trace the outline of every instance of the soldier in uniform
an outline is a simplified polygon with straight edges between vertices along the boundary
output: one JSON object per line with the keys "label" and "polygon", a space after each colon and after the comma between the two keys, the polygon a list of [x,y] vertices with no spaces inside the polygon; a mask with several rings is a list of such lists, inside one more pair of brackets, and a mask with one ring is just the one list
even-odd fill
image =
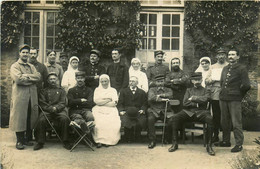
{"label": "soldier in uniform", "polygon": [[180,101],[180,105],[172,106],[172,110],[173,109],[175,113],[177,113],[182,110],[182,104],[184,96],[185,93],[187,88],[190,83],[189,77],[184,71],[180,69],[180,59],[176,57],[174,57],[171,61],[171,72],[167,75],[166,79],[166,83],[165,86],[171,88],[173,92],[173,99],[178,100]]}
{"label": "soldier in uniform", "polygon": [[[42,90],[39,97],[39,104],[50,121],[54,121],[58,123],[58,126],[60,130],[61,136],[61,138],[64,144],[64,148],[68,149],[72,148],[68,140],[68,132],[70,120],[68,116],[68,112],[66,106],[66,93],[64,89],[56,85],[58,77],[56,73],[55,72],[51,72],[48,76],[48,87]],[[34,147],[34,150],[38,150],[42,148],[43,148],[46,138],[46,127],[50,124],[48,124],[46,119],[42,112],[41,112],[36,130],[37,130],[37,143]]]}
{"label": "soldier in uniform", "polygon": [[166,78],[166,76],[169,72],[169,68],[167,66],[163,65],[163,59],[164,61],[163,55],[164,57],[164,52],[160,50],[156,51],[154,53],[155,62],[155,65],[151,66],[148,67],[146,72],[148,80],[149,86],[150,87],[154,87],[155,85],[155,76],[161,74],[159,75],[164,75]]}
{"label": "soldier in uniform", "polygon": [[85,72],[76,72],[75,75],[77,83],[75,87],[69,89],[68,94],[68,104],[70,109],[69,112],[71,120],[75,121],[78,125],[79,124],[84,132],[89,133],[89,130],[86,122],[93,121],[94,119],[91,110],[94,105],[93,98],[93,92],[91,88],[85,86]]}
{"label": "soldier in uniform", "polygon": [[207,107],[210,96],[210,91],[201,86],[202,78],[202,73],[200,72],[196,72],[191,75],[191,80],[194,86],[192,88],[188,88],[186,91],[183,102],[184,109],[183,110],[172,117],[172,145],[168,150],[169,152],[173,152],[177,150],[178,148],[177,132],[178,130],[185,122],[196,121],[207,123],[208,127],[207,128],[207,144],[206,149],[209,155],[215,155],[215,153],[212,147],[211,138],[212,140],[212,131],[213,119]]}
{"label": "soldier in uniform", "polygon": [[41,74],[41,78],[40,81],[38,81],[36,85],[37,87],[37,93],[39,94],[41,90],[45,87],[47,83],[47,79],[48,73],[47,69],[45,65],[37,61],[38,55],[38,50],[34,48],[31,48],[30,51],[29,63],[33,64],[38,72]]}
{"label": "soldier in uniform", "polygon": [[134,76],[131,76],[129,82],[129,87],[124,89],[120,92],[119,100],[117,106],[119,112],[121,116],[122,125],[124,128],[126,142],[138,141],[139,138],[140,140],[141,134],[141,129],[145,127],[146,123],[146,117],[145,113],[147,108],[147,96],[145,92],[141,89],[137,87],[138,83],[138,78]]}
{"label": "soldier in uniform", "polygon": [[106,69],[101,64],[100,66],[99,59],[100,61],[101,52],[95,49],[94,49],[90,51],[90,62],[88,63],[84,63],[79,66],[79,70],[85,72],[86,76],[86,86],[90,87],[94,91],[97,86],[98,88],[99,82],[99,76],[106,73]]}
{"label": "soldier in uniform", "polygon": [[59,62],[61,63],[59,63],[61,66],[63,70],[63,72],[67,71],[69,62],[68,56],[65,52],[61,52],[59,58]]}
{"label": "soldier in uniform", "polygon": [[[149,143],[148,148],[152,149],[153,148],[156,146],[156,139],[155,130],[155,126],[154,126],[157,120],[162,120],[164,119],[165,105],[166,107],[165,101],[168,99],[172,99],[173,95],[172,91],[170,88],[164,87],[165,83],[165,76],[159,74],[154,77],[156,87],[152,87],[148,92],[148,103],[149,107],[147,111],[148,121],[148,131]],[[167,116],[168,119],[172,117],[173,116],[173,112],[169,106],[168,105]]]}

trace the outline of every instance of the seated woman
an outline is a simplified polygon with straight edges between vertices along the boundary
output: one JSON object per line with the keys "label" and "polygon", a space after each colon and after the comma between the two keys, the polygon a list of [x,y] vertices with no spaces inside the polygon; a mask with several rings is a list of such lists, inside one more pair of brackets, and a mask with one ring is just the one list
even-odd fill
{"label": "seated woman", "polygon": [[69,61],[68,69],[67,70],[64,74],[62,80],[61,85],[64,89],[66,92],[67,94],[69,89],[74,87],[75,86],[77,82],[75,77],[75,73],[78,72],[78,65],[79,61],[78,57],[74,56],[72,56]]}
{"label": "seated woman", "polygon": [[94,141],[97,143],[97,148],[101,148],[102,144],[106,146],[111,145],[116,145],[120,139],[120,131],[121,123],[118,111],[116,107],[118,100],[117,92],[115,88],[110,87],[110,79],[108,75],[104,74],[100,76],[99,81],[99,86],[95,89],[94,94],[94,101],[96,105],[92,110],[92,113],[94,117],[95,125],[93,136]]}

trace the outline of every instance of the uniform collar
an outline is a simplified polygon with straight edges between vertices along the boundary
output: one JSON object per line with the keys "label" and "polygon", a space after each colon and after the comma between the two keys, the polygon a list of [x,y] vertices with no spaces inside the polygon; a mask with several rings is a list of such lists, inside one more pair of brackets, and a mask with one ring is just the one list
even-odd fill
{"label": "uniform collar", "polygon": [[51,67],[56,67],[56,63],[52,64],[51,65],[48,61],[46,64],[46,66]]}
{"label": "uniform collar", "polygon": [[24,62],[19,58],[19,60],[17,62],[20,64],[25,65],[29,65],[27,61],[26,63]]}

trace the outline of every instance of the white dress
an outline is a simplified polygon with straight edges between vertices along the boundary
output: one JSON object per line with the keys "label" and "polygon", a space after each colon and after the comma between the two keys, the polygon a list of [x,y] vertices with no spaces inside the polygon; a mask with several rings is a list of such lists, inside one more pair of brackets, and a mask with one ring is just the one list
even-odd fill
{"label": "white dress", "polygon": [[[116,107],[117,106],[112,107],[108,106],[103,106],[95,105],[97,106],[93,107],[92,111],[93,117],[94,115],[95,126],[93,134],[93,138],[96,143],[100,143],[108,145],[116,145],[120,139],[120,131],[121,123],[118,111]],[[94,93],[94,102],[96,103],[98,99],[107,98],[111,98],[113,103],[114,103],[118,101],[117,91],[113,88],[110,87],[107,89],[96,88],[95,92]]]}
{"label": "white dress", "polygon": [[143,90],[147,93],[148,91],[148,79],[146,74],[140,70],[134,70],[132,66],[131,66],[129,70],[129,77],[134,76],[138,78],[138,82],[137,87]]}

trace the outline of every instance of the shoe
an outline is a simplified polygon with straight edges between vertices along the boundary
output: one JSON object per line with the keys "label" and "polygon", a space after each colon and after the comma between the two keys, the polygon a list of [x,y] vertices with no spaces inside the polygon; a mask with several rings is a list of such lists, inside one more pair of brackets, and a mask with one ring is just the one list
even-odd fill
{"label": "shoe", "polygon": [[102,144],[106,147],[108,147],[110,146],[106,144]]}
{"label": "shoe", "polygon": [[24,148],[24,146],[22,142],[17,142],[16,145],[16,149],[21,150],[25,149]]}
{"label": "shoe", "polygon": [[64,146],[63,147],[68,150],[71,150],[72,146],[69,142],[64,142]]}
{"label": "shoe", "polygon": [[212,142],[213,143],[219,142],[219,137],[217,136],[218,137],[213,137]]}
{"label": "shoe", "polygon": [[156,145],[157,144],[153,141],[149,143],[148,147],[149,149],[153,149]]}
{"label": "shoe", "polygon": [[168,152],[173,152],[177,150],[178,148],[178,144],[173,144],[168,150]]}
{"label": "shoe", "polygon": [[82,131],[86,133],[87,134],[91,133],[90,132],[89,127],[88,129],[87,123],[83,122],[83,124],[82,122],[80,126],[82,130]]}
{"label": "shoe", "polygon": [[42,143],[38,143],[34,146],[33,150],[38,150],[42,149],[44,144]]}
{"label": "shoe", "polygon": [[97,145],[97,148],[101,148],[102,146],[101,142],[100,144],[99,142]]}
{"label": "shoe", "polygon": [[206,145],[206,149],[209,155],[214,156],[215,156],[215,153],[213,149],[212,150],[212,146],[208,145]]}
{"label": "shoe", "polygon": [[241,146],[236,145],[231,149],[231,152],[235,153],[233,152],[238,152],[242,151],[243,147]]}
{"label": "shoe", "polygon": [[220,142],[214,143],[215,146],[224,147],[231,147],[231,143],[230,142],[226,142],[222,141]]}
{"label": "shoe", "polygon": [[33,146],[35,144],[33,142],[27,141],[26,142],[25,141],[23,145],[29,146]]}

